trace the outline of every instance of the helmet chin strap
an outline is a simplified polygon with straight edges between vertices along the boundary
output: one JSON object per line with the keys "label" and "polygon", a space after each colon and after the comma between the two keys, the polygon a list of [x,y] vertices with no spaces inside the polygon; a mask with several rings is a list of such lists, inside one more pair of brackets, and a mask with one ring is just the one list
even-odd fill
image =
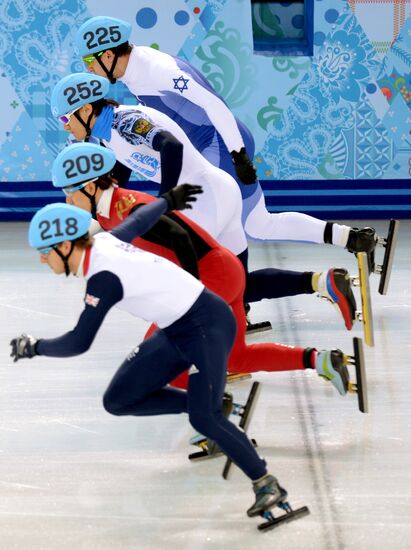
{"label": "helmet chin strap", "polygon": [[53,247],[58,256],[62,259],[64,265],[65,273],[65,274],[67,278],[70,274],[70,269],[68,263],[68,261],[74,249],[74,245],[73,241],[70,241],[71,247],[69,252],[65,257],[57,247]]}
{"label": "helmet chin strap", "polygon": [[96,202],[96,198],[95,198],[97,191],[97,187],[95,187],[95,190],[93,195],[87,192],[84,188],[79,190],[90,200],[91,206],[91,214],[94,219],[97,219]]}
{"label": "helmet chin strap", "polygon": [[105,73],[111,84],[115,84],[117,80],[113,75],[118,59],[119,56],[118,53],[114,53],[114,57],[112,65],[109,71],[102,61],[100,57],[97,57],[94,53],[94,56],[98,63]]}
{"label": "helmet chin strap", "polygon": [[86,132],[85,141],[87,142],[92,130],[90,124],[94,113],[94,109],[93,109],[88,118],[86,122],[83,120],[77,111],[73,114],[76,118],[82,125],[85,128]]}

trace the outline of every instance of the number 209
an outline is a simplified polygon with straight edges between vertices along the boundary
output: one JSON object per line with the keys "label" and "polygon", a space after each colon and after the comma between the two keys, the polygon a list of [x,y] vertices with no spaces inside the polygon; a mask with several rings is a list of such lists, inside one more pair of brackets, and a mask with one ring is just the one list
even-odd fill
{"label": "number 209", "polygon": [[68,159],[64,161],[63,166],[65,170],[65,175],[67,179],[74,178],[80,174],[85,175],[89,173],[92,169],[96,171],[102,170],[104,163],[102,155],[98,153],[94,153],[89,157],[85,155],[81,155],[74,160],[72,159]]}

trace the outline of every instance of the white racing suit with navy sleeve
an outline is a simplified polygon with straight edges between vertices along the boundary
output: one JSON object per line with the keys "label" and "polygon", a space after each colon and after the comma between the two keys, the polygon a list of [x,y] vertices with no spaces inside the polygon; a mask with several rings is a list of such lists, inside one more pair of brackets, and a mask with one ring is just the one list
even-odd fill
{"label": "white racing suit with navy sleeve", "polygon": [[167,178],[167,167],[162,166],[159,152],[153,149],[153,141],[157,134],[166,131],[183,144],[183,158],[177,184],[189,183],[202,186],[203,193],[197,197],[197,202],[193,203],[192,210],[186,210],[184,214],[203,228],[221,244],[237,255],[247,249],[247,241],[241,221],[242,205],[241,194],[235,181],[229,174],[211,164],[196,150],[180,127],[165,114],[145,106],[122,106],[113,110],[106,106],[102,116],[108,118],[112,112],[111,129],[103,128],[99,117],[91,135],[103,139],[103,143],[115,153],[117,160],[145,178],[160,184]]}
{"label": "white racing suit with navy sleeve", "polygon": [[[105,145],[113,150],[118,161],[147,178],[166,186],[170,179],[167,175],[173,173],[174,183],[181,184],[188,183],[202,185],[203,193],[197,196],[197,202],[192,203],[192,210],[184,210],[184,214],[203,228],[221,244],[239,257],[245,268],[247,277],[246,290],[247,300],[251,302],[274,298],[313,292],[311,284],[311,273],[269,268],[247,272],[247,257],[248,253],[246,237],[241,221],[241,194],[235,181],[229,174],[211,164],[196,150],[182,130],[174,121],[159,111],[143,106],[123,106],[115,109],[111,106],[106,106],[98,117],[92,131],[92,136],[102,140]],[[168,156],[162,167],[161,152],[152,147],[167,131],[177,143],[181,154],[178,162],[174,160],[174,154]]]}
{"label": "white racing suit with navy sleeve", "polygon": [[[251,185],[244,185],[237,177],[230,153],[244,147],[252,160],[256,149],[254,140],[248,128],[232,114],[222,98],[218,95],[204,76],[194,67],[184,60],[148,47],[133,45],[126,71],[120,81],[144,104],[166,114],[180,126],[198,151],[214,165],[224,170],[236,180],[242,194],[243,204],[242,220],[247,236],[254,239],[280,241],[284,240],[323,243],[326,222],[301,213],[291,212],[272,214],[267,211],[263,194],[259,181]],[[334,224],[332,231],[332,242],[337,245],[345,246],[349,231],[348,227]]]}
{"label": "white racing suit with navy sleeve", "polygon": [[[251,479],[256,479],[266,474],[265,461],[260,458],[245,434],[223,416],[221,409],[226,376],[227,360],[235,337],[236,325],[232,312],[222,299],[206,289],[202,283],[168,260],[136,248],[128,243],[148,229],[139,229],[139,219],[150,211],[154,213],[152,226],[166,209],[166,200],[159,200],[132,213],[125,222],[109,233],[100,233],[95,236],[93,246],[84,252],[78,273],[87,279],[84,309],[75,329],[55,339],[39,339],[36,350],[39,355],[66,357],[77,355],[88,350],[108,311],[115,306],[135,316],[157,324],[161,328],[148,339],[137,346],[128,356],[115,374],[104,395],[103,402],[107,411],[115,415],[133,415],[137,416],[188,413],[192,426],[201,433],[214,440]],[[190,373],[187,393],[166,385],[187,368]]]}

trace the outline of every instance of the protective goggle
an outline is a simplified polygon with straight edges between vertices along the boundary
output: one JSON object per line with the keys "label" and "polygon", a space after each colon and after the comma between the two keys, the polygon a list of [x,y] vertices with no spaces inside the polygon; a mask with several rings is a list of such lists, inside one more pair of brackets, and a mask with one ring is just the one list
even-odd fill
{"label": "protective goggle", "polygon": [[76,185],[71,186],[69,187],[65,187],[61,188],[64,194],[69,197],[70,196],[75,192],[80,190],[87,186],[90,182],[91,183],[95,182],[98,178],[94,178],[83,183]]}
{"label": "protective goggle", "polygon": [[59,117],[59,121],[63,124],[65,125],[69,123],[71,118],[78,109],[76,109],[64,115],[60,116]]}
{"label": "protective goggle", "polygon": [[50,247],[37,248],[38,252],[42,255],[46,255],[50,253],[49,252],[55,247],[52,246]]}
{"label": "protective goggle", "polygon": [[99,52],[99,53],[92,55],[83,57],[82,59],[83,61],[87,66],[87,68],[91,68],[92,65],[96,57],[100,57],[102,56],[104,52]]}

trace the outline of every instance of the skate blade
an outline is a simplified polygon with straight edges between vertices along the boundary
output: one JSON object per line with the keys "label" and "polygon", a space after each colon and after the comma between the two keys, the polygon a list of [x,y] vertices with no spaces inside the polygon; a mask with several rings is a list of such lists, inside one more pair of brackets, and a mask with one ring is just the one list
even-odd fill
{"label": "skate blade", "polygon": [[356,374],[356,383],[349,382],[348,393],[356,393],[358,398],[358,404],[359,410],[363,413],[368,413],[369,411],[365,363],[362,342],[361,338],[353,337],[354,356],[344,355],[344,364],[347,366],[355,366]]}
{"label": "skate blade", "polygon": [[375,265],[376,272],[381,274],[381,276],[378,291],[382,296],[387,294],[389,282],[391,274],[399,228],[400,224],[399,220],[395,220],[391,219],[387,238],[382,240],[381,244],[385,247],[385,251],[382,265]]}
{"label": "skate blade", "polygon": [[226,383],[229,384],[239,381],[246,380],[252,378],[252,375],[249,373],[228,373],[226,379]]}
{"label": "skate blade", "polygon": [[189,442],[190,444],[201,448],[203,449],[207,444],[207,438],[199,434],[199,435],[192,437]]}
{"label": "skate blade", "polygon": [[267,322],[254,323],[250,323],[247,325],[246,332],[247,335],[258,333],[266,331],[272,330],[272,326],[270,322],[266,321]]}
{"label": "skate blade", "polygon": [[215,452],[213,455],[209,455],[207,449],[201,451],[189,454],[188,457],[191,462],[196,462],[198,461],[211,459],[219,457],[223,455],[222,451]]}
{"label": "skate blade", "polygon": [[271,512],[267,513],[268,520],[262,524],[258,525],[258,530],[263,531],[268,531],[274,528],[283,523],[290,522],[302,518],[310,513],[309,509],[306,505],[298,509],[294,510],[290,509],[284,514],[275,518]]}
{"label": "skate blade", "polygon": [[364,340],[367,345],[374,348],[374,338],[373,319],[370,290],[369,279],[368,261],[366,253],[362,252],[357,254],[359,274],[358,278],[353,278],[352,281],[353,286],[359,286],[361,298],[362,310],[356,312],[356,319],[363,323]]}

